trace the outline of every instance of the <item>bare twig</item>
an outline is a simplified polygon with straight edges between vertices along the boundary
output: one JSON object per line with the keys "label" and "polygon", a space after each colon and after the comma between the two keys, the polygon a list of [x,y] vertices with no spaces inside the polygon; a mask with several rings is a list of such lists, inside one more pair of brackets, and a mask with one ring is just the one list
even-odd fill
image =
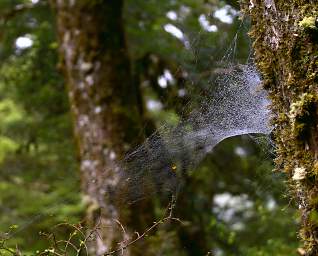
{"label": "bare twig", "polygon": [[[43,251],[38,255],[45,256],[51,255],[58,256],[67,256],[70,251],[75,251],[76,256],[82,255],[84,249],[86,256],[88,256],[88,251],[87,242],[91,239],[101,235],[99,235],[99,231],[102,227],[101,226],[101,219],[99,219],[95,226],[87,233],[81,225],[77,225],[68,223],[60,223],[54,227],[57,228],[65,226],[74,230],[69,235],[69,237],[65,240],[57,240],[54,233],[50,233],[52,234],[40,233],[44,236],[51,242],[51,247]],[[173,217],[173,212],[175,205],[176,200],[173,196],[162,218],[156,221],[141,234],[136,231],[134,233],[135,235],[128,239],[124,239],[118,243],[118,247],[103,254],[103,256],[108,256],[113,255],[120,252],[123,256],[125,250],[130,246],[142,239],[146,237],[152,231],[159,226],[169,221],[174,221],[181,222],[180,219]],[[115,219],[115,221],[122,231],[124,238],[129,236],[123,224],[119,220]],[[11,255],[18,256],[14,251],[10,251]],[[0,252],[2,247],[0,242]]]}
{"label": "bare twig", "polygon": [[164,217],[157,221],[156,221],[141,234],[141,235],[137,232],[134,233],[138,236],[134,238],[134,239],[126,241],[121,242],[120,244],[124,244],[115,249],[108,252],[103,255],[103,256],[107,256],[117,254],[115,253],[121,252],[123,255],[123,251],[127,249],[128,247],[137,242],[145,237],[153,230],[160,225],[161,225],[169,221],[175,221],[180,222],[182,221],[178,218],[174,218],[173,215],[173,211],[175,204],[175,197],[173,196],[164,216]]}

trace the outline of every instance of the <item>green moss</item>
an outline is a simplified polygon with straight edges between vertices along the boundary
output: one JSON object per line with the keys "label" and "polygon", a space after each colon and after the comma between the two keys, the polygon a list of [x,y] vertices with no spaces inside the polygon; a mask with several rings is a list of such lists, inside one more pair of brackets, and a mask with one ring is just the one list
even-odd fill
{"label": "green moss", "polygon": [[310,130],[315,124],[316,113],[318,106],[318,99],[317,95],[309,94],[310,93],[306,93],[302,94],[299,100],[291,104],[289,115],[290,117],[293,133],[295,137],[301,136],[300,139],[305,140],[309,139],[306,136],[310,134]]}
{"label": "green moss", "polygon": [[313,169],[312,170],[314,175],[318,176],[318,162],[317,159],[313,165]]}
{"label": "green moss", "polygon": [[[318,165],[315,159],[315,138],[317,131],[318,97],[317,93],[318,83],[318,47],[316,35],[316,19],[318,12],[318,4],[314,1],[299,0],[295,1],[275,1],[275,6],[265,6],[264,1],[253,1],[254,5],[248,0],[242,0],[243,11],[251,18],[252,27],[249,34],[254,40],[253,46],[255,53],[255,61],[259,70],[262,74],[264,88],[268,90],[270,98],[272,102],[271,107],[273,114],[272,122],[275,128],[274,132],[277,148],[276,169],[286,172],[290,177],[289,182],[291,186],[291,194],[295,196],[301,206],[302,224],[300,235],[304,242],[305,255],[318,255],[318,244],[315,239],[318,232],[317,218],[318,206],[318,192],[317,188],[318,178]],[[299,182],[292,179],[295,168],[300,166],[307,170],[307,175]],[[277,20],[278,16],[287,18]],[[312,212],[312,218],[308,215]],[[307,33],[314,30],[314,33]]]}
{"label": "green moss", "polygon": [[310,17],[304,17],[301,21],[300,20],[298,24],[301,28],[306,29],[317,29],[316,24],[315,26],[316,20],[316,18],[312,16],[308,16]]}

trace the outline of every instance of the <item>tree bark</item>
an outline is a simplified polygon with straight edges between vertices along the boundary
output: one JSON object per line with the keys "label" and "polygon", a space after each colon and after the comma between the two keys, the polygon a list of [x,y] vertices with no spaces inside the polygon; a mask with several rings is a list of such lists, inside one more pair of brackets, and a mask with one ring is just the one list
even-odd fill
{"label": "tree bark", "polygon": [[272,102],[271,107],[273,115],[272,121],[277,148],[276,168],[287,172],[291,190],[295,197],[300,210],[302,227],[300,232],[300,236],[304,242],[304,248],[297,249],[300,255],[318,255],[318,133],[318,49],[318,23],[317,19],[318,9],[318,2],[314,0],[267,0],[263,1],[257,0],[242,0],[242,11],[250,17],[252,24],[250,35],[254,39],[255,61],[263,77],[264,88],[268,90]]}
{"label": "tree bark", "polygon": [[[118,247],[117,243],[128,238],[122,232],[115,220],[119,220],[124,215],[127,221],[123,224],[134,224],[134,229],[142,221],[142,217],[137,216],[135,220],[128,220],[133,214],[121,211],[114,201],[112,195],[115,191],[120,179],[118,161],[134,142],[140,141],[139,137],[142,117],[140,112],[141,106],[138,97],[139,91],[132,81],[132,77],[129,58],[125,40],[122,15],[123,5],[123,0],[52,0],[51,3],[56,12],[60,54],[62,61],[62,69],[65,75],[71,108],[74,120],[74,129],[79,151],[82,188],[88,204],[87,213],[87,219],[91,227],[99,223],[99,234],[96,238],[96,243],[91,246],[92,255],[101,255],[112,248]],[[124,255],[129,255],[129,248]]]}

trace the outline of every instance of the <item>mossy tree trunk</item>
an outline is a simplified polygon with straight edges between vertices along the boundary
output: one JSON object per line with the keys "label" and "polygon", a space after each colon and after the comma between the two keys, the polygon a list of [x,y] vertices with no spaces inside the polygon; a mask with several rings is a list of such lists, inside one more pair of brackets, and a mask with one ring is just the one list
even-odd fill
{"label": "mossy tree trunk", "polygon": [[[123,236],[121,228],[115,220],[122,220],[121,216],[125,215],[124,225],[132,225],[131,232],[143,221],[140,215],[130,209],[129,213],[123,213],[111,196],[114,192],[119,181],[119,168],[116,163],[131,146],[134,142],[138,142],[141,124],[141,108],[138,89],[132,82],[132,78],[129,58],[125,40],[122,15],[123,7],[123,0],[52,0],[51,4],[56,13],[62,69],[65,75],[71,108],[74,119],[74,129],[79,151],[80,165],[82,181],[82,188],[88,203],[87,212],[87,219],[91,227],[99,223],[99,234],[96,238],[96,243],[91,245],[92,255],[101,255],[112,248],[118,247],[117,243],[128,238]],[[124,255],[133,255],[132,251],[127,248]],[[148,207],[148,214],[152,211]]]}
{"label": "mossy tree trunk", "polygon": [[242,11],[250,17],[252,25],[250,34],[254,41],[255,59],[257,66],[263,77],[264,88],[268,90],[272,102],[271,107],[273,114],[272,122],[274,126],[274,132],[277,148],[276,167],[280,170],[286,172],[289,178],[290,187],[301,213],[302,226],[300,236],[304,243],[304,248],[299,248],[299,253],[303,255],[318,255],[318,129],[318,26],[318,2],[314,0],[242,0]]}

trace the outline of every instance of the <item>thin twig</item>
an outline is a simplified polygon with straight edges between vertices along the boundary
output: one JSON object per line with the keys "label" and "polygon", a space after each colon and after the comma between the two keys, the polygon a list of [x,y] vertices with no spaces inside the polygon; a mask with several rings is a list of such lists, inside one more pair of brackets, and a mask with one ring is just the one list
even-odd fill
{"label": "thin twig", "polygon": [[176,218],[172,217],[173,211],[175,204],[175,197],[173,196],[171,201],[168,206],[166,212],[165,217],[162,218],[158,221],[154,222],[154,224],[152,225],[144,231],[141,235],[137,232],[134,233],[138,236],[136,238],[125,244],[124,245],[117,248],[104,254],[103,255],[103,256],[107,256],[112,255],[116,253],[121,252],[123,255],[123,251],[133,244],[145,237],[153,230],[160,225],[165,223],[169,221],[176,221],[180,222],[182,221],[178,218]]}

